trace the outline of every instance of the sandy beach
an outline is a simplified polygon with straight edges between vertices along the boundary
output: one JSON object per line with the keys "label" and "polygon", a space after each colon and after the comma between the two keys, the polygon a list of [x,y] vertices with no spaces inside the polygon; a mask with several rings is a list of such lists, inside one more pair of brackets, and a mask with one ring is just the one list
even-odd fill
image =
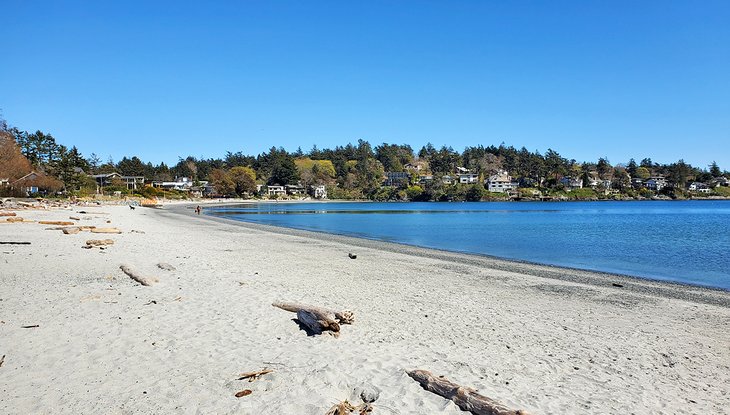
{"label": "sandy beach", "polygon": [[[405,373],[411,369],[427,369],[509,406],[536,414],[597,413],[624,414],[727,413],[730,403],[730,292],[535,265],[366,240],[241,223],[194,214],[190,205],[176,205],[159,209],[107,206],[15,211],[26,220],[63,220],[89,226],[117,227],[122,234],[65,233],[36,222],[0,224],[0,241],[24,241],[30,245],[0,245],[0,357],[0,414],[323,414],[342,399],[357,403],[356,388],[379,391],[373,414],[463,414],[452,402],[425,390]],[[297,315],[271,306],[274,301],[289,301],[354,311],[355,324],[342,326],[340,337],[309,335],[293,320]],[[122,263],[160,282],[142,287],[119,270]],[[253,382],[238,379],[242,372],[273,369]],[[113,246],[82,249],[89,239],[112,239]],[[247,388],[251,394],[238,398],[233,395]],[[159,268],[160,262],[173,265],[172,271]]]}

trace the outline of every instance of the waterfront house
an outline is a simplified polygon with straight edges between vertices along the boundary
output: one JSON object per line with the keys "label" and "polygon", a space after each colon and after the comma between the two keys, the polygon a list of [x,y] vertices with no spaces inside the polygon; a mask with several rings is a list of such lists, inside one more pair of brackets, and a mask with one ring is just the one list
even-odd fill
{"label": "waterfront house", "polygon": [[660,191],[668,185],[668,182],[661,176],[650,177],[644,184],[647,189],[654,191]]}
{"label": "waterfront house", "polygon": [[312,185],[311,184],[310,189],[312,196],[316,199],[327,199],[327,195],[326,186],[322,184],[318,184],[320,185]]}
{"label": "waterfront house", "polygon": [[267,187],[267,192],[268,196],[281,196],[286,195],[286,191],[284,186],[276,185],[270,185],[268,186]]}
{"label": "waterfront house", "polygon": [[513,191],[517,189],[518,185],[513,179],[506,171],[499,171],[498,173],[489,177],[486,182],[488,191],[492,192],[503,193]]}
{"label": "waterfront house", "polygon": [[[583,183],[581,179],[567,176],[560,179],[559,183],[568,191],[579,189],[583,188]],[[599,185],[601,184],[599,181]]]}
{"label": "waterfront house", "polygon": [[193,186],[193,182],[191,178],[187,177],[176,177],[174,181],[152,182],[153,187],[160,188],[167,190],[189,191]]}
{"label": "waterfront house", "polygon": [[10,186],[23,192],[27,195],[37,193],[41,190],[36,183],[42,176],[38,173],[33,171],[10,183]]}
{"label": "waterfront house", "polygon": [[129,190],[136,190],[143,187],[145,180],[144,176],[124,176],[116,172],[110,173],[90,175],[96,181],[98,194],[103,188],[111,185],[113,181],[118,180]]}
{"label": "waterfront house", "polygon": [[384,185],[386,186],[403,187],[407,187],[410,179],[410,174],[407,172],[385,172]]}
{"label": "waterfront house", "polygon": [[441,179],[443,184],[450,184],[454,183],[454,179],[452,176],[448,175],[444,175]]}
{"label": "waterfront house", "polygon": [[287,194],[297,196],[304,195],[305,193],[305,189],[303,186],[296,184],[298,185],[287,185],[285,186],[286,192]]}
{"label": "waterfront house", "polygon": [[720,186],[726,187],[730,186],[730,181],[728,178],[722,177],[716,177],[710,182],[710,186],[715,187],[722,187]]}
{"label": "waterfront house", "polygon": [[711,193],[711,190],[709,186],[703,183],[699,182],[693,182],[688,185],[688,190],[691,191],[702,193]]}
{"label": "waterfront house", "polygon": [[632,178],[631,181],[631,186],[635,189],[639,189],[643,187],[644,187],[644,181],[640,178]]}
{"label": "waterfront house", "polygon": [[471,184],[478,183],[478,175],[473,173],[460,173],[456,176],[458,176],[459,183],[464,184]]}

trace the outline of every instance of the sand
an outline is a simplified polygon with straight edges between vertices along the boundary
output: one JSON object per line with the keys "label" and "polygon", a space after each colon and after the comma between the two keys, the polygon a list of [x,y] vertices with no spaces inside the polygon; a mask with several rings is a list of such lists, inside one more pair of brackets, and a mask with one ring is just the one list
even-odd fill
{"label": "sand", "polygon": [[[0,241],[29,241],[32,245],[0,245],[0,356],[6,355],[0,370],[0,413],[7,414],[323,414],[334,404],[348,397],[357,403],[352,390],[362,386],[380,391],[373,414],[463,414],[453,403],[426,391],[406,375],[405,369],[427,369],[517,409],[537,414],[592,413],[726,413],[730,405],[730,293],[552,267],[545,267],[350,238],[236,223],[194,215],[189,205],[155,209],[108,206],[17,212],[31,220],[68,220],[69,216],[91,217],[78,224],[121,228],[122,235],[67,234],[36,223],[0,224]],[[296,315],[270,306],[277,299],[355,311],[355,324],[342,327],[340,338],[308,335],[293,320]],[[138,284],[120,270],[122,263],[160,282],[147,287]],[[242,373],[268,368],[274,371],[252,382],[236,379]],[[114,239],[106,249],[83,249],[86,239]],[[233,395],[246,388],[253,392],[239,399]],[[159,269],[158,262],[174,266],[174,270]]]}

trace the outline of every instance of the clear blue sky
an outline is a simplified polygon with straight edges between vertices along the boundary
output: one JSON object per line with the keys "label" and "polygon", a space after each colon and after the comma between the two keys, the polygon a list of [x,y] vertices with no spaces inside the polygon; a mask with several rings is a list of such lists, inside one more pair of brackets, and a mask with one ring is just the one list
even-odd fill
{"label": "clear blue sky", "polygon": [[672,162],[681,158],[702,168],[714,160],[730,171],[730,1],[363,1],[359,2],[275,1],[208,2],[164,1],[51,1],[3,0],[0,28],[0,110],[9,123],[23,129],[48,131],[65,145],[76,145],[86,155],[95,152],[103,158],[137,155],[146,161],[175,163],[180,156],[222,157],[227,150],[257,154],[274,145],[289,149],[333,146],[364,139],[373,143],[409,143],[417,150],[428,141],[460,150],[469,145],[504,143],[543,152],[550,147],[580,162],[606,156],[613,163],[649,157],[658,162]]}

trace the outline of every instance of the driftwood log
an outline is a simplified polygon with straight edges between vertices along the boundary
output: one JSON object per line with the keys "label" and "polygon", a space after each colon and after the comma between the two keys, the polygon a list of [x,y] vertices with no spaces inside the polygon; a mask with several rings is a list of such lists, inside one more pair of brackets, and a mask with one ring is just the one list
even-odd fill
{"label": "driftwood log", "polygon": [[106,239],[102,240],[87,240],[86,243],[87,246],[102,246],[113,245],[114,241],[110,239]]}
{"label": "driftwood log", "polygon": [[116,228],[93,228],[95,229],[90,229],[91,233],[96,233],[115,234],[120,234],[123,232],[122,231]]}
{"label": "driftwood log", "polygon": [[354,320],[354,314],[349,311],[342,311],[340,312],[324,308],[293,303],[274,302],[273,306],[284,310],[297,313],[297,319],[314,334],[320,334],[325,331],[331,332],[334,336],[339,336],[340,324],[351,324]]}
{"label": "driftwood log", "polygon": [[8,217],[6,220],[6,222],[23,222],[24,220],[23,218],[18,216],[13,216],[15,217]]}
{"label": "driftwood log", "polygon": [[426,390],[453,401],[458,407],[464,411],[468,411],[475,415],[528,415],[526,411],[510,409],[498,402],[492,399],[479,394],[473,389],[467,387],[463,387],[450,381],[443,377],[434,376],[431,372],[424,370],[413,370],[406,373],[415,380]]}
{"label": "driftwood log", "polygon": [[30,245],[31,243],[32,242],[16,241],[0,241],[0,245]]}
{"label": "driftwood log", "polygon": [[39,224],[52,225],[72,225],[76,224],[74,222],[64,221],[38,221]]}
{"label": "driftwood log", "polygon": [[82,231],[81,230],[79,227],[66,227],[62,229],[63,234],[77,234]]}
{"label": "driftwood log", "polygon": [[127,265],[121,265],[120,268],[123,272],[131,278],[139,283],[144,286],[149,286],[160,281],[157,278],[144,276],[136,272]]}
{"label": "driftwood log", "polygon": [[16,216],[16,213],[14,212],[0,212],[0,217],[12,217]]}

